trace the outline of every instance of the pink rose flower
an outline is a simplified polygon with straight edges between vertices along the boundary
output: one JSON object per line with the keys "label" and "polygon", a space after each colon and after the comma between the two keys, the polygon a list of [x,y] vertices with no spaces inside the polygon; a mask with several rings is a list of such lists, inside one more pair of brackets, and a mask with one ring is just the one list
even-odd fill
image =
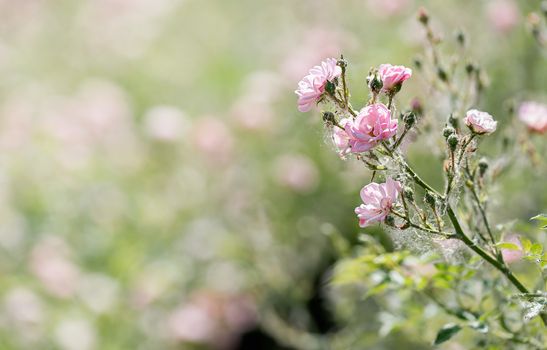
{"label": "pink rose flower", "polygon": [[522,257],[523,255],[522,248],[519,237],[516,235],[512,235],[507,237],[504,241],[506,243],[512,243],[518,246],[520,250],[505,249],[501,249],[501,253],[504,261],[507,263],[511,263],[519,261]]}
{"label": "pink rose flower", "polygon": [[316,102],[318,102],[321,96],[324,92],[327,81],[331,81],[341,75],[341,68],[337,64],[337,60],[333,58],[328,58],[319,65],[314,67],[310,70],[308,75],[303,78],[298,84],[298,88],[295,92],[298,96],[298,110],[301,112],[306,112],[310,110]]}
{"label": "pink rose flower", "polygon": [[369,150],[376,146],[379,141],[388,139],[396,134],[398,122],[396,119],[391,120],[391,113],[387,107],[381,103],[376,103],[363,108],[359,113],[355,120],[347,122],[344,126],[349,137],[349,145],[351,148],[351,152],[356,153],[364,152]]}
{"label": "pink rose flower", "polygon": [[547,105],[536,102],[529,101],[531,102],[525,102],[520,105],[518,112],[518,116],[520,120],[526,124],[529,130],[534,131],[539,133],[543,133],[547,131]]}
{"label": "pink rose flower", "polygon": [[[345,130],[335,126],[333,129],[333,136],[332,134],[333,141],[338,150],[341,157],[343,157],[351,151],[349,144],[349,136]],[[340,120],[339,125],[345,128],[346,125],[352,121],[348,118],[344,118]]]}
{"label": "pink rose flower", "polygon": [[467,111],[464,121],[467,126],[475,133],[480,134],[488,134],[496,131],[497,123],[490,114],[474,109]]}
{"label": "pink rose flower", "polygon": [[355,208],[355,212],[359,219],[359,223],[360,227],[365,227],[377,222],[383,222],[396,202],[402,187],[400,182],[388,178],[385,183],[380,184],[376,183],[371,183],[363,187],[360,193],[363,202],[360,206]]}
{"label": "pink rose flower", "polygon": [[412,73],[412,69],[402,66],[394,66],[390,64],[383,64],[379,66],[378,72],[383,83],[382,91],[389,93],[395,93],[399,91],[401,86],[403,82],[411,77]]}

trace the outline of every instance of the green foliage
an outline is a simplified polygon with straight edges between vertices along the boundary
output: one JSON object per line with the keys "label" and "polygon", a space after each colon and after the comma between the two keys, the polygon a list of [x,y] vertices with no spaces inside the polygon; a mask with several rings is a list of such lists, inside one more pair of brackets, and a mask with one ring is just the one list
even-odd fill
{"label": "green foliage", "polygon": [[442,327],[438,332],[433,344],[438,345],[445,342],[449,340],[462,330],[462,326],[455,324],[450,323],[452,324],[447,324]]}
{"label": "green foliage", "polygon": [[532,220],[536,220],[542,229],[547,229],[547,214],[539,214],[529,219]]}

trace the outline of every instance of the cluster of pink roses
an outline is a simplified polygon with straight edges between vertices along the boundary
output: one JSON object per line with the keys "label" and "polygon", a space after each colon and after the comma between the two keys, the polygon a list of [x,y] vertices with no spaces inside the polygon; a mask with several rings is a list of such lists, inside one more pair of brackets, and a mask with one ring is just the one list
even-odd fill
{"label": "cluster of pink roses", "polygon": [[[358,112],[354,112],[348,103],[340,100],[335,95],[336,91],[329,90],[327,97],[338,103],[342,102],[341,106],[344,111],[352,115],[333,122],[335,126],[333,132],[333,141],[342,157],[350,153],[360,154],[371,150],[380,143],[388,140],[397,135],[398,127],[398,119],[392,119],[391,110],[384,104],[376,100],[378,94],[383,91],[390,99],[401,89],[402,83],[411,77],[413,71],[403,66],[395,66],[388,64],[382,64],[375,72],[369,83],[373,96],[372,102]],[[363,203],[355,209],[361,228],[377,222],[383,222],[396,204],[403,185],[399,182],[387,177],[386,183],[371,183],[362,188],[360,195]],[[298,95],[298,110],[303,111],[309,111],[313,105],[322,101],[325,96],[327,83],[331,82],[336,90],[338,81],[334,80],[344,73],[336,59],[329,58],[318,66],[313,67],[307,76],[302,79],[299,84],[299,89],[294,92]],[[466,114],[464,121],[474,135],[490,134],[497,129],[497,123],[490,114],[472,108]]]}
{"label": "cluster of pink roses", "polygon": [[[346,118],[341,120],[340,124],[344,129],[336,129],[333,136],[334,141],[342,155],[350,152],[359,153],[367,151],[373,148],[381,141],[393,137],[397,132],[397,120],[391,118],[391,112],[383,103],[376,103],[365,107],[359,112],[355,119]],[[319,102],[323,96],[327,82],[331,82],[341,75],[341,69],[337,64],[337,59],[329,58],[319,65],[312,68],[307,76],[300,80],[299,87],[295,92],[298,96],[298,109],[303,112],[309,111],[315,103]],[[403,82],[411,77],[412,70],[403,66],[395,66],[388,64],[383,64],[378,68],[378,73],[382,82],[382,90],[387,94],[393,95],[400,89]]]}

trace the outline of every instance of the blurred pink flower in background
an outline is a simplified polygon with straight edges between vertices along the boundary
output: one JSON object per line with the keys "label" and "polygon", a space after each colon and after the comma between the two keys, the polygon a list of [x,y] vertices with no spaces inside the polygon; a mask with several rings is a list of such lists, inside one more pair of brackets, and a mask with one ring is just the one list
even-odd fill
{"label": "blurred pink flower in background", "polygon": [[182,137],[189,126],[189,118],[178,108],[171,106],[155,106],[147,111],[144,117],[144,125],[146,133],[152,138],[161,141],[168,142],[172,142],[176,141]]}
{"label": "blurred pink flower in background", "polygon": [[242,95],[236,100],[232,106],[230,114],[238,125],[244,129],[252,131],[272,131],[275,120],[274,115],[274,104],[280,96],[283,89],[283,82],[278,73],[267,71],[258,71],[249,75],[244,82],[244,89]]}
{"label": "blurred pink flower in background", "polygon": [[298,84],[298,88],[295,92],[298,96],[298,110],[301,112],[306,112],[312,109],[314,105],[318,102],[323,93],[325,92],[325,88],[328,81],[332,82],[333,80],[341,75],[341,69],[337,64],[337,60],[333,58],[328,58],[324,61],[321,64],[313,67],[309,72]]}
{"label": "blurred pink flower in background", "polygon": [[393,137],[397,132],[398,121],[395,119],[391,119],[391,113],[383,103],[377,103],[365,107],[361,110],[355,120],[351,120],[345,125],[345,129],[349,137],[349,144],[351,148],[351,152],[356,153],[364,152],[369,150],[376,146],[381,141]]}
{"label": "blurred pink flower in background", "polygon": [[230,160],[233,156],[234,142],[231,130],[228,127],[225,122],[218,118],[212,117],[203,117],[195,121],[191,131],[193,144],[198,151],[202,153],[203,156],[213,163],[219,162],[224,164]]}
{"label": "blurred pink flower in background", "polygon": [[298,193],[308,193],[313,191],[317,187],[319,180],[319,173],[317,168],[313,161],[305,155],[297,154],[286,154],[277,158],[275,162],[275,168],[274,173],[279,184],[285,186]]}
{"label": "blurred pink flower in background", "polygon": [[7,150],[16,150],[21,148],[21,146],[29,144],[31,141],[35,124],[35,120],[36,106],[28,103],[29,99],[36,101],[39,98],[35,92],[24,92],[15,92],[4,101],[0,110],[0,147]]}
{"label": "blurred pink flower in background", "polygon": [[243,96],[235,102],[232,108],[231,114],[240,127],[248,130],[257,131],[263,131],[270,130],[274,120],[274,112],[270,104],[262,99],[254,96]]}
{"label": "blurred pink flower in background", "polygon": [[52,294],[60,298],[67,298],[73,295],[76,290],[80,273],[78,267],[68,258],[69,254],[69,249],[65,242],[58,237],[54,236],[47,236],[35,245],[32,250],[29,264],[33,273],[40,281],[46,290]]}
{"label": "blurred pink flower in background", "polygon": [[119,55],[123,58],[133,58],[141,56],[153,41],[161,32],[161,20],[181,2],[180,0],[157,0],[153,1],[143,0],[96,0],[88,2],[80,8],[76,18],[77,25],[84,43],[93,54],[105,56]]}
{"label": "blurred pink flower in background", "polygon": [[486,11],[488,19],[492,25],[497,31],[502,33],[506,33],[512,30],[518,23],[520,17],[520,13],[517,4],[512,0],[492,0],[487,3]]}
{"label": "blurred pink flower in background", "polygon": [[504,261],[507,263],[513,263],[518,261],[522,258],[523,254],[522,250],[520,250],[522,248],[520,240],[518,235],[509,235],[502,241],[506,243],[511,243],[517,245],[519,248],[519,250],[508,249],[501,249],[502,256]]}
{"label": "blurred pink flower in background", "polygon": [[9,323],[15,326],[17,331],[22,335],[31,339],[35,339],[41,335],[41,330],[45,320],[43,306],[41,299],[32,291],[23,287],[15,287],[7,292],[5,296],[4,303],[5,316],[7,316]]}
{"label": "blurred pink flower in background", "polygon": [[545,133],[547,130],[547,105],[542,103],[532,101],[528,101],[521,104],[518,110],[518,118],[532,131],[540,133]]}
{"label": "blurred pink flower in background", "polygon": [[97,337],[96,331],[93,325],[88,320],[81,318],[76,318],[72,319],[65,319],[60,322],[55,329],[55,340],[60,349],[65,350],[89,350],[96,349]]}
{"label": "blurred pink flower in background", "polygon": [[109,150],[103,154],[107,157],[113,157],[120,161],[132,161],[139,153],[134,151],[137,144],[134,130],[133,117],[128,97],[124,90],[113,81],[99,79],[90,79],[83,82],[74,96],[50,96],[49,105],[45,106],[41,112],[41,120],[44,132],[58,142],[58,149],[55,156],[63,165],[73,169],[85,165],[89,157],[97,151],[103,151],[103,147]]}
{"label": "blurred pink flower in background", "polygon": [[396,202],[401,190],[401,183],[390,178],[387,178],[386,182],[381,184],[375,183],[371,183],[363,187],[360,192],[360,195],[363,202],[360,206],[355,208],[355,212],[359,219],[359,223],[360,227],[365,227],[377,222],[383,222]]}
{"label": "blurred pink flower in background", "polygon": [[478,134],[487,134],[491,133],[495,131],[497,127],[497,123],[489,113],[480,111],[475,109],[467,111],[466,116],[464,119],[465,124],[474,132]]}
{"label": "blurred pink flower in background", "polygon": [[397,92],[400,88],[402,83],[408,79],[412,76],[412,69],[402,66],[394,66],[390,64],[383,64],[379,66],[378,72],[382,81],[383,85],[382,90],[386,92]]}
{"label": "blurred pink flower in background", "polygon": [[408,9],[413,2],[413,0],[367,0],[367,4],[370,14],[378,17],[385,18],[397,15]]}
{"label": "blurred pink flower in background", "polygon": [[167,325],[171,338],[177,341],[206,344],[216,349],[230,349],[236,342],[240,334],[252,327],[256,321],[256,312],[255,307],[250,298],[239,295],[220,294],[212,291],[202,291],[197,293],[176,309],[168,316]]}
{"label": "blurred pink flower in background", "polygon": [[293,81],[302,77],[310,69],[308,68],[325,58],[323,57],[337,57],[340,53],[342,47],[347,48],[351,47],[352,37],[350,33],[340,32],[333,28],[314,27],[307,30],[292,47],[287,48],[287,56],[280,66],[280,70],[287,81]]}
{"label": "blurred pink flower in background", "polygon": [[404,272],[409,276],[411,276],[415,274],[422,277],[430,278],[434,276],[437,271],[436,266],[432,263],[428,263],[414,257],[409,257],[404,260],[403,268],[405,268]]}

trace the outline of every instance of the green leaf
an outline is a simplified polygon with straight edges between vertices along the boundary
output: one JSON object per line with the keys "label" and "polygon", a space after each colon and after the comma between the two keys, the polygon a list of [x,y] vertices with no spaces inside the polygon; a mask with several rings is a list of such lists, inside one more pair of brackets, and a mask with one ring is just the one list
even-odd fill
{"label": "green leaf", "polygon": [[543,251],[543,246],[539,243],[535,243],[531,246],[530,250],[530,254],[537,255],[541,255]]}
{"label": "green leaf", "polygon": [[505,242],[500,243],[496,244],[497,247],[501,249],[514,250],[519,250],[521,249],[517,244]]}
{"label": "green leaf", "polygon": [[531,218],[530,220],[535,220],[539,221],[539,224],[542,229],[547,229],[547,214],[540,214]]}
{"label": "green leaf", "polygon": [[456,324],[450,323],[452,324],[445,324],[438,332],[436,338],[433,345],[437,345],[445,342],[452,338],[455,335],[462,329],[462,327]]}
{"label": "green leaf", "polygon": [[529,252],[532,245],[531,241],[526,238],[521,238],[520,241],[521,241],[522,249],[525,253],[527,253]]}

